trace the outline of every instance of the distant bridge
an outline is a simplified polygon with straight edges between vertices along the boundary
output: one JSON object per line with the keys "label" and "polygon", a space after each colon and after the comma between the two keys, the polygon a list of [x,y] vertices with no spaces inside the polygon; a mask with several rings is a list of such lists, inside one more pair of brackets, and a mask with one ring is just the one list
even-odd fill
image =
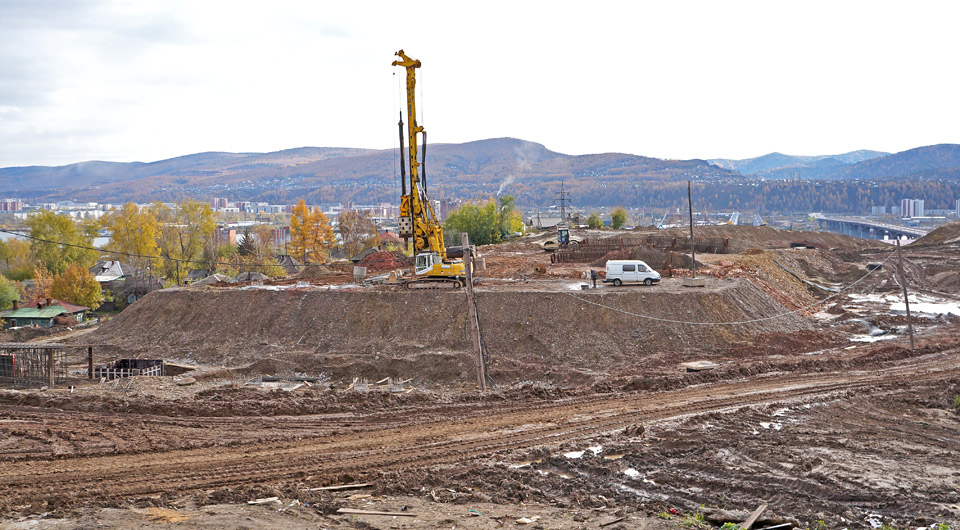
{"label": "distant bridge", "polygon": [[929,230],[918,228],[889,224],[861,218],[831,217],[818,214],[812,214],[820,229],[866,239],[877,239],[881,240],[885,237],[893,239],[905,236],[911,239],[917,239],[927,234]]}

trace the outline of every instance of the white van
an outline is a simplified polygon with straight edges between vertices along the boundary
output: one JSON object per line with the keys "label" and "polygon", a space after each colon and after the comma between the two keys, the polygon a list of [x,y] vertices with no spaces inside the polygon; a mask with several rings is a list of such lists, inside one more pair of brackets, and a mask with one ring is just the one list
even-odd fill
{"label": "white van", "polygon": [[613,283],[616,287],[624,283],[638,283],[642,282],[646,285],[651,285],[657,283],[661,280],[661,275],[650,267],[645,262],[638,260],[609,260],[606,265],[606,276],[603,282]]}

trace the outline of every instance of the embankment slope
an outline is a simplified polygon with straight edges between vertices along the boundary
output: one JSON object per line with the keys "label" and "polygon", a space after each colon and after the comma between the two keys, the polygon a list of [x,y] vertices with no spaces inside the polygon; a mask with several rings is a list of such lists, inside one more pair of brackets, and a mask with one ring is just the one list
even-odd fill
{"label": "embankment slope", "polygon": [[[83,340],[103,346],[102,351],[141,357],[156,357],[237,366],[270,359],[291,361],[297,369],[392,375],[387,372],[430,373],[441,381],[473,370],[470,355],[472,347],[464,292],[280,290],[204,289],[168,289],[151,293]],[[602,373],[618,366],[631,366],[665,351],[682,356],[713,352],[770,332],[788,333],[811,328],[810,322],[796,314],[769,320],[757,320],[789,312],[747,280],[711,280],[706,288],[637,287],[588,291],[477,291],[484,339],[494,365],[519,377],[536,378],[539,373],[557,369]],[[754,321],[735,325],[689,325],[669,321],[710,322]]]}

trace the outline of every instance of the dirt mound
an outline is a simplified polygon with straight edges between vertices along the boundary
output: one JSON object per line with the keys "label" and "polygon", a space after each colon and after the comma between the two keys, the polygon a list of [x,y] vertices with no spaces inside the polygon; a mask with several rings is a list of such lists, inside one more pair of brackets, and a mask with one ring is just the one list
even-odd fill
{"label": "dirt mound", "polygon": [[960,221],[955,221],[939,227],[909,245],[917,247],[955,243],[960,242]]}
{"label": "dirt mound", "polygon": [[960,272],[954,271],[945,271],[937,274],[929,278],[930,286],[939,291],[947,293],[956,294],[960,293]]}
{"label": "dirt mound", "polygon": [[40,337],[44,337],[52,335],[58,332],[56,329],[39,327],[23,327],[16,329],[7,330],[0,332],[0,342],[17,343],[27,342]]}
{"label": "dirt mound", "polygon": [[[298,369],[342,374],[399,375],[413,377],[422,372],[437,380],[459,378],[473,369],[468,359],[472,349],[464,292],[287,291],[241,290],[202,291],[166,290],[152,293],[97,330],[87,341],[114,346],[117,350],[213,364],[241,365],[267,358],[295,360]],[[568,380],[580,371],[607,371],[619,366],[634,370],[640,358],[670,352],[695,352],[727,347],[761,333],[794,331],[811,327],[805,319],[794,314],[771,320],[755,321],[788,311],[747,280],[712,281],[705,290],[627,290],[587,292],[523,291],[477,291],[477,299],[486,344],[492,359],[491,371],[505,378]],[[753,321],[745,324],[691,325],[680,322],[734,322]]]}
{"label": "dirt mound", "polygon": [[345,272],[331,266],[323,264],[307,264],[295,277],[302,280],[321,279],[327,278],[333,276],[344,274]]}
{"label": "dirt mound", "polygon": [[720,278],[735,277],[747,277],[771,296],[791,308],[805,306],[827,296],[831,292],[802,282],[797,276],[817,285],[831,289],[848,284],[862,277],[868,271],[855,265],[845,262],[829,250],[813,249],[783,249],[769,250],[749,249],[737,257],[719,261],[706,272]]}
{"label": "dirt mound", "polygon": [[[642,260],[655,270],[665,273],[673,269],[690,269],[690,255],[680,252],[642,247],[634,247],[621,250],[616,250],[606,254],[600,259],[590,264],[591,266],[603,268],[609,260],[633,259]],[[704,265],[698,261],[696,266],[701,269]]]}
{"label": "dirt mound", "polygon": [[[750,248],[788,248],[793,242],[818,248],[844,248],[853,249],[884,248],[885,244],[878,241],[855,238],[849,236],[827,232],[817,232],[782,230],[766,226],[749,226],[716,225],[712,226],[696,226],[693,235],[698,238],[728,239],[727,253],[738,253]],[[661,230],[654,230],[647,228],[641,228],[624,235],[613,236],[623,238],[625,242],[642,240],[649,236],[674,237],[687,240],[690,232],[685,228],[673,228]]]}
{"label": "dirt mound", "polygon": [[412,258],[407,257],[401,251],[380,251],[369,254],[357,263],[357,266],[366,267],[368,272],[375,271],[393,270],[411,266],[412,264]]}

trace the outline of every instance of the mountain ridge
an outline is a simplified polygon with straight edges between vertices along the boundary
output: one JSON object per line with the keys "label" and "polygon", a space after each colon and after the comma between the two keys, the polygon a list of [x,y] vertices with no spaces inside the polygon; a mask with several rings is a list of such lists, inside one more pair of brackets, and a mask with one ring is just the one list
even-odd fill
{"label": "mountain ridge", "polygon": [[[238,200],[280,200],[293,193],[308,195],[322,201],[339,202],[334,187],[345,195],[385,200],[397,194],[399,174],[397,148],[382,150],[351,148],[302,147],[267,153],[235,153],[215,152],[199,153],[147,163],[89,162],[53,167],[0,168],[0,193],[50,200],[67,197],[100,202],[120,202],[130,200],[178,200],[182,195],[217,196],[229,193]],[[659,159],[623,153],[568,155],[551,151],[541,144],[505,137],[455,144],[432,144],[428,147],[424,170],[429,184],[437,184],[454,196],[467,197],[504,190],[505,186],[527,182],[600,177],[611,179],[663,179],[667,180],[744,178],[737,173],[713,166],[702,160],[680,161]],[[346,193],[361,186],[380,191],[365,193]]]}
{"label": "mountain ridge", "polygon": [[[938,179],[960,180],[960,144],[942,144],[926,146],[886,155],[877,151],[861,150],[843,154],[802,157],[773,153],[739,162],[742,171],[759,171],[748,175],[715,164],[716,160],[667,160],[626,153],[569,155],[552,151],[539,143],[505,137],[454,144],[430,144],[422,171],[432,198],[455,197],[473,199],[508,193],[515,196],[519,204],[551,205],[562,181],[578,197],[601,204],[626,202],[641,205],[659,196],[660,183],[671,189],[689,180],[714,187],[715,197],[720,187],[736,188],[745,184],[791,180]],[[231,200],[290,203],[302,198],[313,204],[396,202],[399,192],[399,150],[309,146],[264,153],[202,152],[150,162],[87,161],[63,166],[33,166],[0,168],[0,195],[13,196],[38,203],[66,199],[104,203],[164,201],[228,196]],[[727,201],[726,207],[736,207],[736,201]]]}
{"label": "mountain ridge", "polygon": [[820,155],[808,156],[788,155],[777,152],[773,152],[757,157],[745,159],[712,159],[707,161],[720,167],[735,170],[746,176],[753,175],[764,175],[784,168],[817,167],[852,164],[871,159],[890,155],[890,153],[862,149],[835,155]]}

